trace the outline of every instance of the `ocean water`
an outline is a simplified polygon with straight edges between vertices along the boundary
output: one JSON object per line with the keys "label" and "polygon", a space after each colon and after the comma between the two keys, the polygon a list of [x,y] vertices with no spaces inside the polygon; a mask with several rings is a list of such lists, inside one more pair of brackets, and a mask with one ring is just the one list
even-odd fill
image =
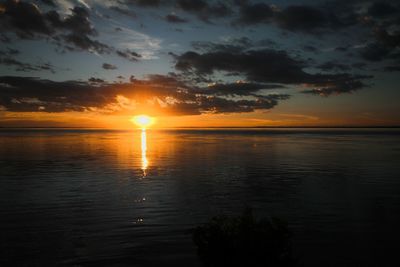
{"label": "ocean water", "polygon": [[239,214],[245,206],[251,206],[257,217],[275,216],[286,220],[294,235],[293,242],[294,252],[303,266],[400,266],[398,254],[400,235],[400,129],[199,129],[127,131],[53,129],[9,130],[3,129],[0,133],[0,266],[201,266],[188,230],[219,214]]}

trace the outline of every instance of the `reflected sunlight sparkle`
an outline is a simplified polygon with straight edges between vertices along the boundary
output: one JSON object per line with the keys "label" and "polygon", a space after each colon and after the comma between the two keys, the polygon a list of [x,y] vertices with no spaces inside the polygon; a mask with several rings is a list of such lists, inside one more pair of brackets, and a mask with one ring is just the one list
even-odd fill
{"label": "reflected sunlight sparkle", "polygon": [[142,166],[143,176],[146,176],[146,171],[149,163],[146,155],[147,149],[147,140],[146,131],[147,130],[143,129],[141,135],[141,144],[142,162]]}

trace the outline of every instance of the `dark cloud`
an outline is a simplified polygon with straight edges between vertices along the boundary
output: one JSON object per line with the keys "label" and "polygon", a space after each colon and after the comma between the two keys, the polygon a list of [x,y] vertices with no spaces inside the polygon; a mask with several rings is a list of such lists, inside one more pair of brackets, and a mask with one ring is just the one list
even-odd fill
{"label": "dark cloud", "polygon": [[349,50],[349,46],[340,46],[338,47],[337,47],[333,50],[340,52],[345,52]]}
{"label": "dark cloud", "polygon": [[57,28],[65,29],[75,34],[84,35],[91,35],[95,36],[97,33],[90,21],[89,18],[90,15],[88,10],[82,7],[74,7],[71,11],[73,12],[65,18],[61,19],[59,14],[55,11],[51,11],[46,14],[46,16],[51,25]]}
{"label": "dark cloud", "polygon": [[310,45],[304,45],[303,48],[304,51],[308,52],[317,53],[321,51],[316,47],[311,45]]}
{"label": "dark cloud", "polygon": [[89,82],[95,84],[99,84],[99,83],[101,84],[105,82],[104,80],[99,78],[92,77],[88,79]]}
{"label": "dark cloud", "polygon": [[351,67],[345,64],[340,63],[333,61],[329,61],[319,65],[318,68],[324,71],[347,71],[351,69]]}
{"label": "dark cloud", "polygon": [[209,52],[201,54],[190,51],[176,57],[177,62],[175,66],[177,70],[184,71],[194,71],[198,74],[211,74],[215,71],[237,72],[245,74],[248,79],[261,82],[286,83],[295,83],[300,81],[304,75],[302,68],[303,62],[298,61],[289,57],[285,51],[277,51],[269,49],[263,50],[255,50],[238,53],[233,53],[230,51],[223,51]]}
{"label": "dark cloud", "polygon": [[107,63],[103,63],[102,68],[108,70],[116,70],[117,68],[118,67],[112,64]]}
{"label": "dark cloud", "polygon": [[384,69],[384,71],[389,72],[396,72],[400,71],[400,65],[395,65],[397,66],[386,66]]}
{"label": "dark cloud", "polygon": [[109,53],[113,50],[109,46],[91,38],[93,36],[97,36],[97,32],[94,27],[91,23],[89,19],[90,14],[88,10],[84,8],[80,7],[74,7],[71,14],[66,17],[62,19],[59,14],[55,11],[51,11],[46,14],[46,17],[54,29],[62,30],[68,32],[67,34],[61,34],[61,38],[68,44],[72,44],[73,46],[68,45],[65,47],[69,50],[85,50],[93,52],[104,53]]}
{"label": "dark cloud", "polygon": [[[211,18],[219,18],[229,16],[232,12],[230,5],[225,2],[227,1],[217,1],[195,0],[197,1],[189,0],[129,0],[122,0],[118,2],[127,6],[132,5],[144,8],[155,8],[166,7],[171,8],[178,9],[196,16],[201,20],[209,23]],[[165,19],[169,22],[175,23],[178,22],[175,18],[168,18]]]}
{"label": "dark cloud", "polygon": [[15,55],[20,54],[20,51],[17,49],[11,48],[7,48],[9,56],[10,55]]}
{"label": "dark cloud", "polygon": [[16,71],[25,72],[38,71],[42,70],[49,71],[52,73],[56,73],[55,72],[54,66],[49,63],[34,64],[23,62],[13,57],[13,55],[19,54],[19,50],[9,49],[8,51],[4,52],[5,51],[0,51],[0,65],[8,66],[9,67],[13,67]]}
{"label": "dark cloud", "polygon": [[351,80],[343,79],[345,80],[340,80],[336,81],[333,83],[328,83],[324,86],[307,90],[302,91],[302,93],[309,94],[311,94],[323,96],[338,95],[344,93],[351,93],[366,87],[366,84],[365,84],[359,80]]}
{"label": "dark cloud", "polygon": [[98,35],[89,19],[90,14],[88,10],[82,7],[73,7],[70,14],[62,18],[58,12],[54,10],[44,13],[34,4],[26,2],[13,0],[10,0],[0,5],[4,11],[0,16],[0,20],[1,24],[0,28],[4,33],[12,31],[20,38],[25,39],[48,38],[59,45],[63,46],[69,50],[83,50],[94,51],[100,53],[109,53],[112,49],[108,46],[91,38]]}
{"label": "dark cloud", "polygon": [[370,61],[380,61],[384,59],[390,54],[391,50],[383,45],[377,43],[373,43],[368,45],[363,49],[362,49],[360,53],[363,59]]}
{"label": "dark cloud", "polygon": [[242,73],[250,80],[262,82],[290,83],[303,82],[301,79],[304,75],[303,71],[301,70],[303,63],[291,58],[283,51],[278,51],[267,49],[265,50],[251,51],[236,53],[222,51],[208,52],[201,54],[190,51],[176,57],[175,69],[186,72],[192,71],[202,75],[213,74],[214,71],[221,71]]}
{"label": "dark cloud", "polygon": [[17,49],[12,48],[8,47],[7,48],[6,50],[0,50],[0,56],[12,56],[20,54],[20,51]]}
{"label": "dark cloud", "polygon": [[385,17],[389,15],[391,15],[397,12],[398,10],[397,8],[390,3],[389,2],[385,2],[379,1],[380,2],[375,2],[370,6],[368,10],[368,14],[375,17]]}
{"label": "dark cloud", "polygon": [[245,2],[247,3],[241,3],[239,12],[240,16],[238,20],[234,22],[236,23],[234,24],[245,25],[250,25],[260,23],[269,23],[273,17],[274,16],[274,12],[273,8],[269,5],[264,3],[258,3],[252,4]]}
{"label": "dark cloud", "polygon": [[386,30],[381,28],[377,28],[375,31],[375,35],[378,41],[383,45],[389,48],[393,48],[392,49],[396,48],[400,46],[400,33],[398,32],[390,33]]}
{"label": "dark cloud", "polygon": [[222,98],[214,96],[198,96],[199,105],[200,109],[198,110],[202,113],[215,113],[213,114],[222,113],[235,113],[252,112],[256,110],[265,110],[270,109],[277,105],[279,100],[284,99],[288,99],[283,96],[275,97],[277,96],[270,96],[260,97],[254,100],[249,100],[245,99],[236,101],[229,99]]}
{"label": "dark cloud", "polygon": [[56,7],[57,6],[55,2],[52,0],[41,0],[39,1],[47,5],[52,7]]}
{"label": "dark cloud", "polygon": [[362,62],[358,62],[351,64],[352,67],[356,69],[364,70],[367,65],[366,63]]}
{"label": "dark cloud", "polygon": [[41,12],[37,5],[22,1],[10,0],[0,4],[1,10],[4,10],[0,14],[0,30],[2,30],[1,41],[6,42],[10,41],[9,37],[4,34],[12,32],[16,34],[18,38],[27,39],[44,39],[56,44],[64,50],[61,51],[87,51],[102,54],[116,53],[117,55],[132,61],[136,61],[140,57],[137,53],[129,51],[121,51],[94,39],[98,34],[90,19],[90,10],[83,7],[76,6],[71,9],[71,13],[65,16],[60,15],[56,10],[51,10],[45,13]]}
{"label": "dark cloud", "polygon": [[68,82],[56,82],[34,78],[24,77],[0,77],[0,105],[4,107],[9,111],[22,112],[41,111],[52,112],[75,111],[84,111],[83,104],[90,105],[88,99],[94,102],[98,103],[105,100],[95,94],[92,87],[81,82],[72,81]]}
{"label": "dark cloud", "polygon": [[240,52],[254,46],[254,43],[250,39],[246,37],[241,37],[243,38],[239,38],[231,39],[223,43],[211,42],[200,41],[192,42],[192,47],[196,50],[203,52],[215,52],[219,51],[224,52],[235,53]]}
{"label": "dark cloud", "polygon": [[[399,31],[390,31],[380,26],[374,28],[373,35],[374,40],[367,45],[360,53],[362,57],[366,60],[371,61],[380,61],[388,59],[392,59],[395,54],[400,47],[400,35]],[[390,28],[398,28],[400,25],[400,19],[397,23],[391,24],[386,27]]]}
{"label": "dark cloud", "polygon": [[[90,78],[88,82],[72,81],[59,82],[29,77],[0,77],[0,105],[8,111],[17,112],[42,112],[91,111],[106,112],[110,113],[127,111],[131,112],[138,105],[151,105],[152,110],[161,112],[165,114],[183,114],[181,115],[208,113],[218,113],[251,112],[255,110],[265,110],[270,109],[277,105],[280,100],[289,99],[288,95],[283,94],[261,95],[253,95],[245,99],[239,96],[232,98],[226,98],[232,93],[206,94],[200,93],[198,88],[188,85],[172,76],[158,75],[149,75],[147,80],[141,80],[131,77],[131,83],[108,83],[98,78]],[[135,105],[129,105],[133,100]]]}
{"label": "dark cloud", "polygon": [[83,50],[93,52],[97,52],[101,54],[106,53],[110,53],[112,50],[112,48],[96,40],[94,40],[85,35],[81,35],[72,33],[71,34],[65,35],[62,36],[62,39],[66,41],[68,44],[72,44],[73,46],[68,45],[64,47],[71,51],[79,50]]}
{"label": "dark cloud", "polygon": [[13,0],[9,0],[2,3],[0,3],[0,10],[3,10],[0,14],[0,21],[1,25],[0,28],[3,33],[12,30],[21,38],[33,38],[36,34],[51,35],[54,31],[48,24],[44,15],[35,4],[31,3]]}
{"label": "dark cloud", "polygon": [[139,60],[141,57],[141,55],[133,51],[127,50],[124,51],[118,50],[117,49],[116,54],[119,56],[126,59],[134,62]]}
{"label": "dark cloud", "polygon": [[220,51],[208,52],[201,54],[191,51],[185,53],[181,55],[174,55],[176,61],[175,68],[189,75],[196,75],[201,77],[214,74],[216,72],[224,72],[246,77],[247,81],[262,83],[293,84],[307,84],[319,88],[326,88],[326,86],[333,88],[338,92],[348,92],[354,90],[349,88],[362,87],[361,79],[371,78],[370,76],[354,75],[343,73],[330,74],[310,73],[305,72],[303,69],[308,66],[306,62],[290,57],[285,51],[281,51],[269,49],[263,49],[261,50],[252,50],[235,53]]}
{"label": "dark cloud", "polygon": [[321,34],[345,27],[351,26],[359,23],[357,11],[356,13],[352,6],[350,6],[346,9],[340,9],[333,5],[334,6],[319,3],[319,5],[289,5],[283,8],[278,6],[262,2],[236,1],[239,8],[239,17],[232,24],[237,25],[273,24],[281,28],[289,31],[306,33],[311,34]]}
{"label": "dark cloud", "polygon": [[172,23],[185,23],[189,21],[185,19],[173,14],[170,14],[165,17],[165,19],[166,21]]}
{"label": "dark cloud", "polygon": [[208,7],[208,3],[206,1],[200,0],[196,1],[188,0],[177,0],[177,5],[181,8],[186,11],[195,12],[206,9]]}
{"label": "dark cloud", "polygon": [[175,5],[182,10],[195,15],[200,19],[208,23],[211,18],[220,18],[225,17],[230,15],[232,11],[228,5],[222,1],[210,1],[198,0],[194,1],[190,0],[176,0]]}
{"label": "dark cloud", "polygon": [[132,3],[142,7],[159,7],[157,6],[161,5],[161,0],[127,0],[124,2],[128,3]]}
{"label": "dark cloud", "polygon": [[3,33],[0,33],[0,42],[5,43],[10,43],[11,41],[11,39]]}
{"label": "dark cloud", "polygon": [[230,96],[239,95],[253,95],[261,90],[279,89],[284,87],[282,85],[270,84],[255,83],[243,81],[239,81],[234,83],[215,83],[211,84],[204,88],[199,91],[204,94],[227,95],[232,95]]}
{"label": "dark cloud", "polygon": [[292,31],[312,32],[317,29],[324,28],[329,28],[335,26],[336,20],[331,18],[332,15],[325,14],[323,11],[317,8],[309,6],[290,6],[286,8],[281,12],[277,14],[276,20],[279,26],[285,29]]}
{"label": "dark cloud", "polygon": [[127,16],[133,18],[137,18],[137,14],[133,10],[125,8],[122,8],[118,6],[112,6],[109,8],[119,13]]}

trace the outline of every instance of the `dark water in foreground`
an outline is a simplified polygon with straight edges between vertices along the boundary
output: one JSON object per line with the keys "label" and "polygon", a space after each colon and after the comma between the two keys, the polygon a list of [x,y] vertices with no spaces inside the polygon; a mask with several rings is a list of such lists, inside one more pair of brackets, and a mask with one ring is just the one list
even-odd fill
{"label": "dark water in foreground", "polygon": [[0,266],[49,266],[62,265],[85,266],[199,266],[194,246],[185,231],[219,213],[238,214],[245,205],[251,205],[257,217],[273,215],[287,220],[294,233],[294,249],[305,266],[399,266],[400,212],[400,129],[348,129],[226,130],[192,130],[148,131],[145,137],[140,131],[58,130],[0,130]]}

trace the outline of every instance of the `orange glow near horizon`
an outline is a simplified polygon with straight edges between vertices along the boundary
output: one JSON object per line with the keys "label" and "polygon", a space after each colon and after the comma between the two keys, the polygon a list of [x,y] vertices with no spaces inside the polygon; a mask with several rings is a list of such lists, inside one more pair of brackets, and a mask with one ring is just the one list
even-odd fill
{"label": "orange glow near horizon", "polygon": [[[281,127],[290,126],[384,126],[400,125],[400,118],[395,118],[391,112],[353,114],[351,117],[345,115],[346,111],[337,111],[323,112],[319,109],[310,108],[301,110],[289,110],[278,107],[268,112],[257,112],[234,114],[209,114],[177,116],[167,116],[164,114],[157,114],[157,118],[146,115],[139,120],[139,125],[134,121],[138,116],[133,117],[131,114],[104,114],[96,112],[71,112],[51,113],[29,112],[5,112],[0,110],[0,127],[54,127],[67,128],[69,127],[78,128],[134,129],[153,128],[161,129],[166,128],[197,127],[244,127],[277,126]],[[133,127],[132,123],[138,126]]]}

